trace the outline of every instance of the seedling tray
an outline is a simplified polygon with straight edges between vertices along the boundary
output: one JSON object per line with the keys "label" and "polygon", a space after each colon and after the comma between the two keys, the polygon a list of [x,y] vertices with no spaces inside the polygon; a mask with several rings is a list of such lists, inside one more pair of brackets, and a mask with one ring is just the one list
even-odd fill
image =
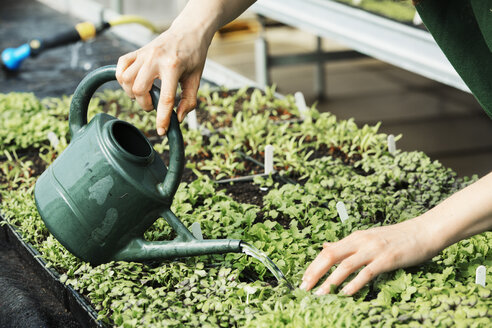
{"label": "seedling tray", "polygon": [[[97,320],[97,314],[88,302],[75,290],[71,287],[63,284],[59,281],[60,276],[56,271],[51,268],[47,267],[47,263],[41,258],[40,254],[30,243],[26,243],[14,227],[8,224],[0,224],[0,238],[13,246],[19,255],[24,259],[43,282],[45,287],[56,296],[66,309],[72,313],[82,327],[96,328],[107,327],[102,321]],[[0,213],[0,223],[6,222]]]}

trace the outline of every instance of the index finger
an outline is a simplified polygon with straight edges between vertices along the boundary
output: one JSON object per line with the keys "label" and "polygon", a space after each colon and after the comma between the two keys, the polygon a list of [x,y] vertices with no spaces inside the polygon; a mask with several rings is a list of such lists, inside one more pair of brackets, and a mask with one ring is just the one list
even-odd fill
{"label": "index finger", "polygon": [[161,90],[158,107],[157,108],[157,113],[156,122],[157,132],[161,137],[166,133],[168,129],[173,108],[177,89],[179,76],[175,70],[170,70],[172,71],[167,71],[163,74],[161,74]]}
{"label": "index finger", "polygon": [[121,57],[118,60],[115,74],[117,81],[121,84],[123,84],[122,76],[124,71],[135,61],[137,56],[135,52],[131,52]]}
{"label": "index finger", "polygon": [[305,290],[309,290],[314,287],[321,277],[328,272],[329,269],[335,264],[341,262],[345,258],[353,254],[353,250],[351,248],[344,245],[339,242],[332,245],[324,248],[311,264],[307,268],[302,279],[303,281],[300,287]]}

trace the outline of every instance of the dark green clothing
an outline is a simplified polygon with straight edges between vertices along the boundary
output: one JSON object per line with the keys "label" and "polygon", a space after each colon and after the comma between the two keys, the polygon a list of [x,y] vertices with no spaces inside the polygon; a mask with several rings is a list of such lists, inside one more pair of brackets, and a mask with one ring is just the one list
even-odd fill
{"label": "dark green clothing", "polygon": [[422,0],[416,6],[422,20],[446,56],[491,119],[492,116],[492,0]]}

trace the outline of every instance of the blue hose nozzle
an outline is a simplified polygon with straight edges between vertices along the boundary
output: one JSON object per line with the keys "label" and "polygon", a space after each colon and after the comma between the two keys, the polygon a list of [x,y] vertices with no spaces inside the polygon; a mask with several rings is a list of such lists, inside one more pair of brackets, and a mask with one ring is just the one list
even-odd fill
{"label": "blue hose nozzle", "polygon": [[25,59],[31,55],[31,47],[27,43],[15,48],[8,48],[3,51],[1,55],[1,59],[3,64],[8,70],[15,71],[19,68],[21,64]]}

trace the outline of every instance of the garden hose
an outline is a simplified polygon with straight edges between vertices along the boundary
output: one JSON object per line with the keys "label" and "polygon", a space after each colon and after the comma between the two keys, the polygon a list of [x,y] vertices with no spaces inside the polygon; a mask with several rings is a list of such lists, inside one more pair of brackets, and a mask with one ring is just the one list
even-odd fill
{"label": "garden hose", "polygon": [[146,19],[140,16],[134,15],[123,15],[118,18],[110,21],[108,23],[111,27],[119,25],[130,24],[132,23],[141,25],[145,27],[151,31],[152,32],[156,34],[162,32],[156,26]]}
{"label": "garden hose", "polygon": [[138,24],[145,27],[154,33],[159,33],[158,28],[149,21],[142,17],[134,15],[123,15],[115,19],[98,25],[91,22],[83,22],[76,25],[70,29],[48,38],[35,38],[16,48],[6,48],[1,54],[1,58],[2,68],[9,71],[17,71],[24,60],[30,57],[35,57],[46,50],[74,43],[78,41],[86,41],[92,39],[107,29],[114,26],[128,24]]}

